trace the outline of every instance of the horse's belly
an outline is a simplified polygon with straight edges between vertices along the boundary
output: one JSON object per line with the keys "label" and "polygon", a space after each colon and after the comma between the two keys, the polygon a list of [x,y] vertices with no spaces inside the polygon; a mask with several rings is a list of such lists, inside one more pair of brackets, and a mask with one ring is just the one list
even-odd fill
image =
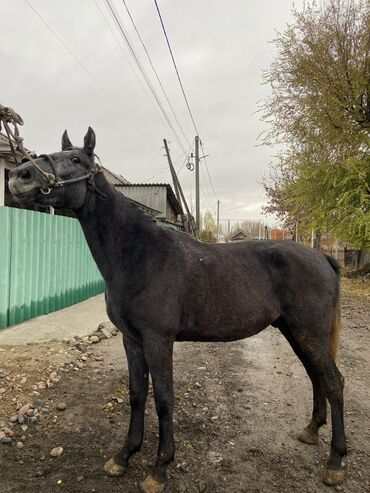
{"label": "horse's belly", "polygon": [[200,322],[196,324],[187,324],[181,327],[179,332],[176,335],[176,341],[184,341],[225,342],[238,340],[250,337],[257,334],[263,330],[274,321],[274,317],[266,317],[259,320],[247,321],[240,321],[232,323],[226,321],[222,323],[216,321],[205,323]]}

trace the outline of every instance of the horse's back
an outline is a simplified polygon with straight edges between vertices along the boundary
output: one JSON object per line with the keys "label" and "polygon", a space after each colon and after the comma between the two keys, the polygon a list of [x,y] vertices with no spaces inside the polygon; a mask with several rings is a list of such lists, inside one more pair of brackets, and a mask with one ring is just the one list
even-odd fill
{"label": "horse's back", "polygon": [[182,328],[178,339],[215,340],[234,340],[254,335],[284,315],[296,316],[303,311],[312,312],[314,307],[319,312],[334,304],[337,297],[338,284],[335,270],[324,254],[289,241],[274,241],[268,240],[212,245],[206,245],[193,242],[186,254],[186,274],[184,281],[187,287],[182,305]]}

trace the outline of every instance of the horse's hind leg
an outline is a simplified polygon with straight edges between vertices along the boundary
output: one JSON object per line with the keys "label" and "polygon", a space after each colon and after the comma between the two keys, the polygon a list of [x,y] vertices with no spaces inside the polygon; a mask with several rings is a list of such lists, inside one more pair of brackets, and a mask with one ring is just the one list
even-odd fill
{"label": "horse's hind leg", "polygon": [[310,369],[315,378],[319,378],[331,407],[332,427],[332,433],[331,450],[324,478],[325,484],[334,485],[341,483],[344,479],[344,468],[342,462],[343,456],[345,456],[347,451],[346,446],[346,439],[344,429],[343,406],[343,379],[337,367],[331,354],[329,340],[324,331],[318,331],[311,327],[310,332],[310,337],[300,329],[296,330],[290,330],[290,334],[301,351],[304,360]]}
{"label": "horse's hind leg", "polygon": [[288,329],[284,327],[279,328],[288,341],[297,356],[304,366],[313,386],[313,408],[311,420],[305,429],[300,434],[297,438],[301,441],[308,444],[318,444],[318,436],[319,428],[326,423],[327,411],[327,403],[325,391],[322,384],[319,376],[315,373],[314,369],[293,337]]}
{"label": "horse's hind leg", "polygon": [[338,484],[344,480],[344,471],[343,458],[347,453],[346,440],[344,428],[344,414],[343,410],[344,404],[343,394],[344,380],[335,363],[330,355],[330,362],[323,376],[323,382],[327,398],[331,407],[332,429],[332,433],[331,450],[324,479],[324,482],[329,485],[334,485]]}
{"label": "horse's hind leg", "polygon": [[306,367],[307,372],[310,377],[313,387],[313,409],[312,416],[310,421],[304,430],[298,435],[298,439],[303,442],[307,444],[318,444],[318,434],[319,430],[322,425],[326,424],[327,406],[327,402],[325,392],[323,387],[319,379],[314,376],[311,371],[311,368],[307,369]]}

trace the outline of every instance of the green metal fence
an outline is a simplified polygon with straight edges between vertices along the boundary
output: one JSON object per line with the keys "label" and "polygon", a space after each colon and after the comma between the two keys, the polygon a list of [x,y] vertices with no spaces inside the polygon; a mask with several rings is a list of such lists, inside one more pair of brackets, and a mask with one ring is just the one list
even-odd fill
{"label": "green metal fence", "polygon": [[54,216],[37,212],[5,207],[0,207],[0,328],[19,323],[34,317],[51,312],[76,303],[102,292],[104,288],[104,282],[91,255],[80,226],[76,219],[60,216]]}

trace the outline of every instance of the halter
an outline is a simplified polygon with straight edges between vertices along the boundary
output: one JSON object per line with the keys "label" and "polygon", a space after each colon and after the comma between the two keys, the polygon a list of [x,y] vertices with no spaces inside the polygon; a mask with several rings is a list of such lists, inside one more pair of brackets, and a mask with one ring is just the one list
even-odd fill
{"label": "halter", "polygon": [[53,159],[50,155],[46,154],[41,154],[38,158],[45,158],[49,163],[53,171],[53,174],[47,172],[41,168],[31,156],[28,156],[30,161],[44,177],[48,183],[47,187],[40,188],[41,193],[45,195],[50,194],[51,191],[56,188],[60,188],[70,184],[75,183],[86,180],[88,180],[88,184],[89,188],[95,191],[101,195],[105,197],[106,195],[97,188],[95,183],[94,176],[102,172],[100,166],[96,164],[85,174],[81,176],[72,179],[66,180],[60,180],[58,176],[55,163]]}

